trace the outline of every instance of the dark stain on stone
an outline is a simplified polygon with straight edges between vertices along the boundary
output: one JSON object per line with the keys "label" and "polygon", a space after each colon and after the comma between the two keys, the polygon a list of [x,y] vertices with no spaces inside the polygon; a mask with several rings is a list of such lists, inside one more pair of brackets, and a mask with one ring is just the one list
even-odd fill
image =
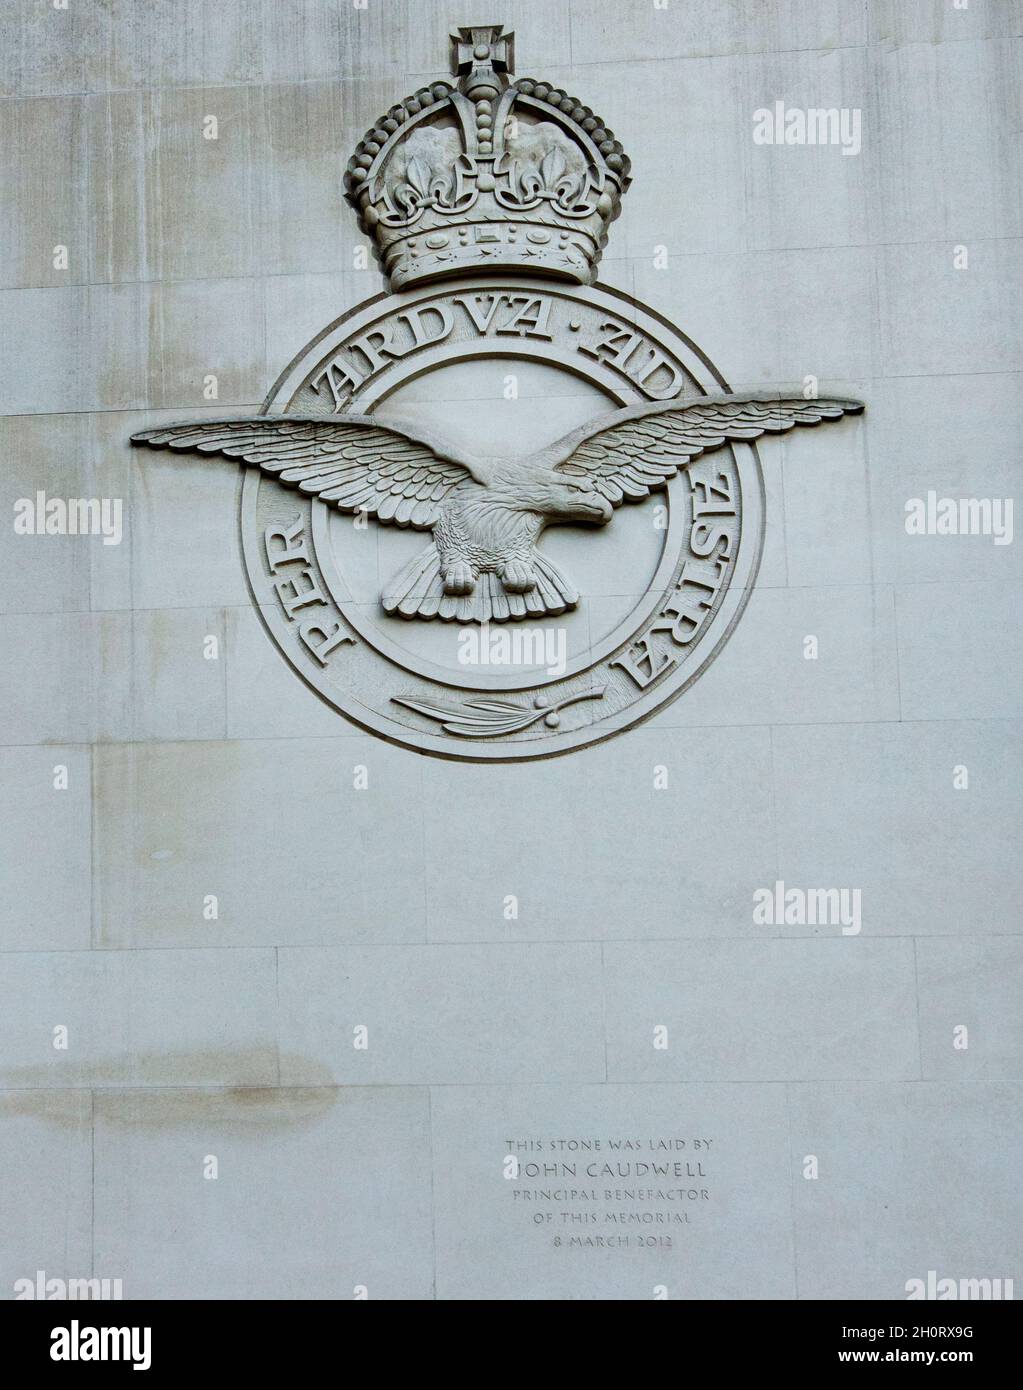
{"label": "dark stain on stone", "polygon": [[219,1123],[268,1129],[300,1125],[315,1120],[338,1103],[342,1092],[326,1066],[305,1056],[285,1055],[280,1060],[283,1072],[304,1077],[300,1087],[230,1080],[277,1071],[277,1052],[262,1046],[258,1049],[130,1057],[113,1061],[102,1059],[90,1064],[78,1085],[53,1086],[60,1069],[53,1066],[23,1067],[7,1071],[0,1095],[0,1121],[21,1115],[69,1129],[89,1122],[91,1091],[96,1112],[109,1122],[136,1125],[144,1129],[184,1125]]}

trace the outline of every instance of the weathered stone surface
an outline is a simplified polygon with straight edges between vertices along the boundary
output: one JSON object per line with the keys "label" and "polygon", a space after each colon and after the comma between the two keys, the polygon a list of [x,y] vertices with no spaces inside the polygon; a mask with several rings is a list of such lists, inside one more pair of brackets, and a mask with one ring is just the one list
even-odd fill
{"label": "weathered stone surface", "polygon": [[[789,1087],[799,1297],[810,1299],[860,1298],[906,1300],[911,1279],[926,1281],[930,1270],[940,1278],[1014,1279],[1020,1264],[1020,1196],[1004,1153],[1019,1144],[1023,1117],[1019,1082],[959,1084],[951,1081],[903,1084],[833,1084]],[[807,1156],[817,1156],[819,1177],[812,1181],[799,1176]],[[867,1221],[863,1213],[881,1209],[882,1220]]]}
{"label": "weathered stone surface", "polygon": [[[223,1091],[131,1090],[97,1096],[95,1268],[122,1270],[125,1298],[355,1299],[360,1285],[371,1300],[430,1298],[433,1289],[429,1167],[422,1162],[429,1145],[429,1104],[424,1090],[393,1087],[348,1091],[328,1086],[305,1088],[268,1086]],[[381,1209],[387,1212],[386,1230],[378,1221]]]}
{"label": "weathered stone surface", "polygon": [[[24,1278],[122,1277],[125,1297],[479,1299],[904,1298],[912,1278],[1023,1278],[1016,1168],[1020,1136],[1020,543],[1013,534],[911,534],[906,505],[1014,498],[1022,439],[1020,3],[800,0],[614,4],[609,0],[512,0],[482,16],[441,0],[110,0],[98,5],[9,0],[0,9],[0,394],[4,519],[0,532],[0,848],[6,883],[0,918],[0,1297]],[[743,572],[699,677],[629,731],[621,669],[598,699],[526,709],[541,738],[599,735],[600,701],[622,697],[613,739],[518,765],[467,762],[469,710],[458,623],[382,614],[381,593],[432,537],[327,506],[214,452],[132,449],[130,436],[274,413],[343,419],[317,369],[342,352],[350,311],[378,316],[380,369],[360,384],[353,407],[406,434],[417,425],[473,461],[538,452],[569,431],[648,399],[634,375],[577,348],[592,333],[647,331],[678,360],[682,393],[864,401],[865,413],[704,455],[741,475]],[[414,278],[389,297],[372,252],[383,235],[343,201],[352,151],[376,158],[379,120],[405,99],[403,122],[461,82],[479,156],[506,81],[545,87],[511,143],[542,195],[508,241],[479,240],[462,207],[391,268]],[[564,614],[501,627],[563,629],[566,662],[585,663],[644,603],[668,544],[661,489],[597,526],[551,525],[535,546],[579,592]],[[482,253],[534,245],[556,272],[559,247],[524,235],[568,222],[587,116],[560,106],[576,96],[604,127],[601,193],[579,214],[608,244],[532,285],[555,317],[477,332],[463,298],[497,286]],[[316,531],[316,557],[361,638],[332,688],[286,641],[263,534],[301,503]],[[681,1162],[682,1221],[667,1244],[675,1198],[579,1197],[593,1141],[602,1163]],[[755,141],[755,112],[776,104],[859,113],[858,149]],[[13,518],[37,498],[121,501],[123,535],[20,534]],[[459,316],[423,357],[380,356],[419,285]],[[460,73],[446,66],[449,31],[482,17],[516,31],[513,74],[463,40]],[[464,732],[396,704],[435,661]],[[858,892],[858,931],[805,916],[801,893]],[[495,700],[521,701],[522,678],[491,661],[473,675]],[[437,194],[400,158],[381,175],[415,202]],[[420,256],[457,252],[462,279],[420,279]],[[755,919],[756,894],[797,890],[792,914]],[[686,467],[669,485],[668,521],[690,506]],[[515,223],[484,189],[491,233]],[[512,295],[525,283],[513,264],[497,288]]]}

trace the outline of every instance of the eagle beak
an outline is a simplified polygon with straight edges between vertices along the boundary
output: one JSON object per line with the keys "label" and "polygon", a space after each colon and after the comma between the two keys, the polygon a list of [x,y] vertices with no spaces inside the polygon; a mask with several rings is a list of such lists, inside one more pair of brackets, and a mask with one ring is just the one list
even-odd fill
{"label": "eagle beak", "polygon": [[603,524],[610,522],[612,515],[612,509],[609,502],[598,494],[592,493],[580,499],[580,504],[589,516]]}

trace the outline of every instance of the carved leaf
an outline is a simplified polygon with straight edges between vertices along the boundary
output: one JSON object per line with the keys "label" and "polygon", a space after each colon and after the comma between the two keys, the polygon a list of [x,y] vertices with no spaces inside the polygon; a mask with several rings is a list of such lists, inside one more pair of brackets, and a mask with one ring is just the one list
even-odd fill
{"label": "carved leaf", "polygon": [[411,187],[423,197],[427,196],[430,182],[430,171],[424,163],[418,156],[414,156],[408,163],[406,171],[406,176]]}
{"label": "carved leaf", "polygon": [[429,192],[432,199],[446,206],[450,206],[453,200],[455,180],[453,171],[447,175],[441,174],[435,174],[430,182]]}
{"label": "carved leaf", "polygon": [[544,157],[540,166],[540,175],[543,187],[549,191],[554,191],[566,167],[566,161],[561,150],[555,145]]}
{"label": "carved leaf", "polygon": [[542,187],[542,180],[540,174],[535,170],[526,169],[521,176],[522,199],[525,201],[536,197]]}
{"label": "carved leaf", "polygon": [[396,188],[393,195],[393,199],[403,213],[409,215],[420,204],[420,196],[407,184]]}
{"label": "carved leaf", "polygon": [[579,200],[585,181],[584,175],[568,173],[565,177],[560,180],[556,189],[557,201],[566,206],[571,206]]}

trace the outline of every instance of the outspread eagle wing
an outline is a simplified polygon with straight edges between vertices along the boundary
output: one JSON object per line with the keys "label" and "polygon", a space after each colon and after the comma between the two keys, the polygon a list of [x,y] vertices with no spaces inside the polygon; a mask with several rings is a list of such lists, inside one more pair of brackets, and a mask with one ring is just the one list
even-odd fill
{"label": "outspread eagle wing", "polygon": [[838,399],[762,398],[725,396],[681,404],[674,402],[628,407],[571,433],[551,447],[554,469],[585,480],[614,506],[645,499],[653,489],[663,488],[671,477],[693,459],[732,440],[751,441],[766,433],[780,433],[799,425],[813,425],[865,409],[861,401]]}
{"label": "outspread eagle wing", "polygon": [[306,418],[290,416],[262,416],[222,421],[199,421],[143,431],[132,436],[132,444],[221,454],[259,467],[262,471],[347,512],[366,512],[382,522],[428,530],[436,520],[440,502],[451,490],[471,477],[484,482],[471,463],[456,458],[444,445],[364,416],[351,415],[340,418]]}

